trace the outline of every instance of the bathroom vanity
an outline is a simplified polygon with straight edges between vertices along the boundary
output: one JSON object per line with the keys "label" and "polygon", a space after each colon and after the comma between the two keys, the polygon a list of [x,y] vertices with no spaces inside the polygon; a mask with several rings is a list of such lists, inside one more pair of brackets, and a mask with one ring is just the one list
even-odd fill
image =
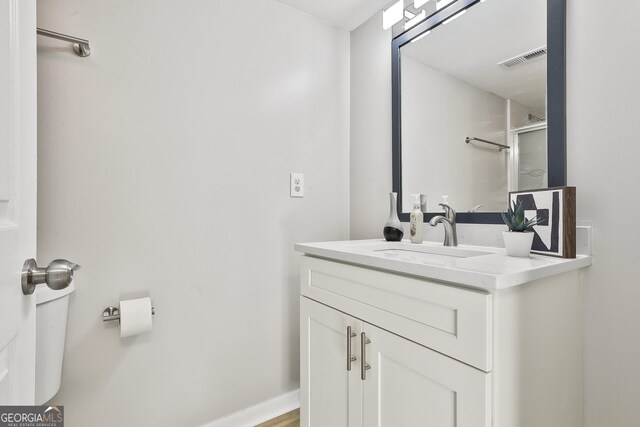
{"label": "bathroom vanity", "polygon": [[381,239],[303,244],[296,245],[297,250],[304,253],[301,262],[300,332],[301,346],[301,421],[303,426],[457,426],[461,427],[582,426],[581,268],[591,265],[591,258],[562,259],[533,255],[529,258],[512,258],[504,255],[504,249],[466,246],[448,247],[435,243],[386,242]]}

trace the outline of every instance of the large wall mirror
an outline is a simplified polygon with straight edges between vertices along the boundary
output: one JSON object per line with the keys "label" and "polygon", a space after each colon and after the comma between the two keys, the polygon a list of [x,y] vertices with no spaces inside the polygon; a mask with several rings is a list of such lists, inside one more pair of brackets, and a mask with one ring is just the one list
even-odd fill
{"label": "large wall mirror", "polygon": [[[427,193],[427,220],[442,211],[438,205],[445,197],[458,213],[458,223],[503,223],[499,213],[507,209],[508,192],[566,185],[565,72],[565,0],[429,0],[433,8],[424,21],[394,38],[392,45],[393,83],[393,187],[397,193],[401,219],[406,221],[412,206],[411,194]],[[446,6],[439,9],[438,2],[446,2]]]}

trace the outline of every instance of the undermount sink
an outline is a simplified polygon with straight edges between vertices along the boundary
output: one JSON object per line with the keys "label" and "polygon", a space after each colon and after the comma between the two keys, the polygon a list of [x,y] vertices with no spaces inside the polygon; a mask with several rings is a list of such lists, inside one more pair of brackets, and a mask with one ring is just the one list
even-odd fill
{"label": "undermount sink", "polygon": [[349,246],[348,249],[354,252],[391,259],[413,262],[438,265],[442,265],[453,260],[461,258],[467,258],[488,255],[493,252],[489,252],[469,249],[458,247],[450,247],[426,243],[420,244],[416,244],[405,242],[370,242]]}

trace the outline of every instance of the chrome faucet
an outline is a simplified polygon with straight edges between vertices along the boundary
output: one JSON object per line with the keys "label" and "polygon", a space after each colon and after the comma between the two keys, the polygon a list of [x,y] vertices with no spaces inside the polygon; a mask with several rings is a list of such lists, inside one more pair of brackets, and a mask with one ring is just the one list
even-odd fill
{"label": "chrome faucet", "polygon": [[434,227],[441,223],[443,224],[445,232],[444,242],[444,246],[457,246],[456,215],[456,211],[447,204],[445,203],[438,204],[444,209],[444,216],[440,215],[434,217],[429,221],[429,225]]}

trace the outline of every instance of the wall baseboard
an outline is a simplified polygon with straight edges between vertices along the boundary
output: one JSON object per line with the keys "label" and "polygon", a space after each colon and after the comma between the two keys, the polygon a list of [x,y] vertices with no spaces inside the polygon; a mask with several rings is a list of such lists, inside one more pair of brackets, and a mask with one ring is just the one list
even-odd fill
{"label": "wall baseboard", "polygon": [[252,427],[258,424],[298,408],[300,405],[300,395],[299,388],[293,391],[231,414],[219,419],[206,424],[200,427]]}

